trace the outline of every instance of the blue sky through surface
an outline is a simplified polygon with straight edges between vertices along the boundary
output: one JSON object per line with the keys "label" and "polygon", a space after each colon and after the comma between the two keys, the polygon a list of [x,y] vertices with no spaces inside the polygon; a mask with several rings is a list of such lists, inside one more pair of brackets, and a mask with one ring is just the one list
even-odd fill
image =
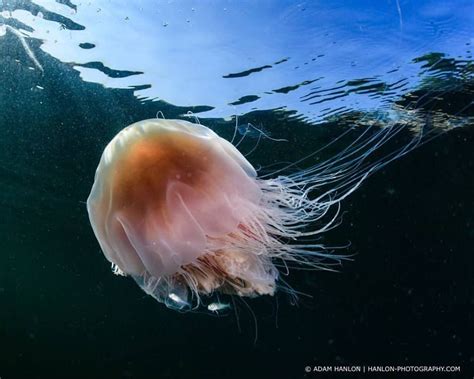
{"label": "blue sky through surface", "polygon": [[[34,0],[30,9],[17,9],[14,3],[4,2],[0,23],[16,25],[24,35],[42,40],[41,49],[56,58],[73,66],[85,81],[96,82],[112,88],[139,88],[134,92],[139,99],[159,99],[178,106],[206,105],[214,108],[202,115],[209,117],[227,117],[244,114],[250,111],[280,108],[291,110],[312,121],[319,121],[325,115],[351,109],[370,110],[385,108],[388,101],[414,88],[421,80],[420,63],[413,63],[414,59],[429,53],[439,52],[458,59],[471,59],[471,48],[474,38],[474,4],[470,1],[412,1],[396,0],[347,2],[338,0],[301,2],[287,1],[185,1],[181,2],[123,1],[74,2],[70,6],[45,0]],[[382,90],[377,94],[350,90],[352,80],[368,79],[365,84],[378,84]],[[3,25],[0,35],[6,33]]]}

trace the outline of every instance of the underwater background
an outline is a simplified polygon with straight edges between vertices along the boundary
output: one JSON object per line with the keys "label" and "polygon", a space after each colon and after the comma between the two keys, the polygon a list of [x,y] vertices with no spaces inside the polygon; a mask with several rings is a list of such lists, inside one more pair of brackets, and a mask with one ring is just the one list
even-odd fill
{"label": "underwater background", "polygon": [[[436,376],[470,378],[474,376],[474,128],[474,71],[472,52],[474,41],[474,4],[470,1],[287,1],[87,1],[3,0],[0,4],[0,292],[0,378],[310,378],[324,375],[304,372],[306,366],[429,365],[460,366],[461,372]],[[239,148],[256,168],[296,161],[329,143],[350,127],[358,128],[320,153],[299,164],[304,168],[337,154],[366,126],[405,122],[408,129],[393,142],[403,146],[418,127],[439,130],[435,138],[375,173],[343,203],[342,225],[324,235],[325,244],[344,247],[351,259],[343,261],[337,272],[294,270],[284,280],[302,294],[296,304],[284,292],[273,298],[251,299],[222,315],[175,312],[145,295],[132,280],[113,275],[91,230],[85,204],[102,150],[118,131],[131,123],[156,116],[199,121],[230,141],[236,129]],[[327,377],[351,376],[333,373]]]}

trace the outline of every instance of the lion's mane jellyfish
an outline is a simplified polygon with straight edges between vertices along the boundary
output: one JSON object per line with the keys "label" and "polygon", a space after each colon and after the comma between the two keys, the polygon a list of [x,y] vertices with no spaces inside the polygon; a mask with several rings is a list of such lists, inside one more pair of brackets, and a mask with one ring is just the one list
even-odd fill
{"label": "lion's mane jellyfish", "polygon": [[[105,149],[96,172],[95,179],[87,204],[91,224],[105,256],[112,264],[114,273],[133,277],[144,291],[172,309],[196,309],[215,294],[226,294],[250,297],[273,295],[278,287],[288,288],[280,278],[278,268],[302,264],[320,268],[329,257],[335,257],[313,238],[336,224],[340,201],[355,189],[372,171],[405,152],[407,147],[383,159],[368,164],[364,159],[396,134],[396,130],[382,130],[354,141],[338,155],[320,164],[286,176],[282,175],[272,178],[258,177],[254,168],[232,144],[204,126],[180,120],[151,119],[135,123],[118,133]],[[325,222],[321,223],[334,205],[336,211]]]}

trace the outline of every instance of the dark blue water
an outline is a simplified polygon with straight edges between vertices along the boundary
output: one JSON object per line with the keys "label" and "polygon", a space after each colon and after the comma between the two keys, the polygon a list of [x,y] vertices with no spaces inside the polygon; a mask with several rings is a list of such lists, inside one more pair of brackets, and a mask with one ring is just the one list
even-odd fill
{"label": "dark blue water", "polygon": [[[153,2],[3,1],[0,7],[0,240],[0,378],[276,378],[325,377],[304,371],[306,366],[434,365],[460,367],[460,372],[436,376],[470,378],[474,375],[474,257],[474,147],[474,68],[472,58],[474,11],[471,1],[295,2]],[[143,293],[132,280],[113,276],[90,227],[85,204],[102,150],[118,131],[132,122],[156,116],[159,111],[167,118],[188,118],[188,111],[225,138],[231,139],[237,119],[239,148],[256,167],[295,161],[325,145],[347,128],[358,125],[354,133],[376,123],[407,123],[407,131],[394,143],[403,145],[417,127],[438,130],[435,138],[379,171],[343,203],[342,225],[323,236],[328,245],[350,245],[344,252],[353,256],[334,272],[294,270],[285,280],[304,294],[295,305],[286,295],[248,300],[251,312],[242,302],[225,317],[173,312]],[[345,140],[301,164],[304,168],[343,149]],[[245,130],[248,122],[264,131],[270,138]],[[326,377],[378,377],[374,374],[332,374]]]}

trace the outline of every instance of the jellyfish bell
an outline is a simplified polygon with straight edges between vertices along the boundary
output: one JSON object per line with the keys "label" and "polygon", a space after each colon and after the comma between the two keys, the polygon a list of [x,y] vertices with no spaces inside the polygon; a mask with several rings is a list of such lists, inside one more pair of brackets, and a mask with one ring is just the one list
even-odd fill
{"label": "jellyfish bell", "polygon": [[271,241],[261,220],[263,194],[253,167],[234,146],[206,127],[185,121],[153,119],[136,123],[122,130],[105,148],[95,175],[95,180],[87,204],[91,224],[105,256],[112,264],[116,273],[132,276],[145,291],[171,307],[181,309],[189,307],[204,294],[211,294],[216,291],[242,296],[273,295],[278,274],[269,251],[265,251],[265,246]]}
{"label": "jellyfish bell", "polygon": [[132,277],[144,291],[172,309],[183,310],[202,308],[214,303],[213,295],[225,294],[249,297],[274,294],[277,288],[292,289],[280,278],[278,266],[304,265],[317,268],[326,268],[325,262],[330,258],[337,261],[342,257],[329,252],[315,237],[337,224],[341,201],[359,186],[371,173],[410,150],[418,143],[417,139],[380,159],[367,163],[367,158],[400,132],[405,127],[394,124],[372,133],[365,132],[334,157],[303,170],[297,170],[287,175],[259,176],[247,159],[230,143],[205,126],[180,120],[149,119],[135,123],[119,132],[105,148],[95,175],[95,179],[87,204],[91,224],[105,257],[111,262],[115,273]]}

